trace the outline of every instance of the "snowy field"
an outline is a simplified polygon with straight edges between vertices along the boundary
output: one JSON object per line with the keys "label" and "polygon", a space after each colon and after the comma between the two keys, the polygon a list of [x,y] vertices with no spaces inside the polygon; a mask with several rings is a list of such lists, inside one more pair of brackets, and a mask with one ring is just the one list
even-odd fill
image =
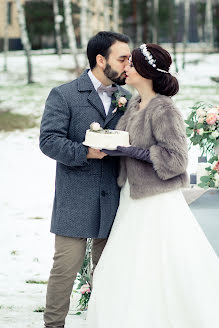
{"label": "snowy field", "polygon": [[[55,162],[43,155],[38,148],[39,126],[22,131],[0,132],[0,181],[1,185],[0,192],[0,216],[1,220],[0,239],[1,243],[0,254],[1,259],[0,272],[0,327],[15,328],[36,328],[43,327],[42,313],[33,311],[41,309],[45,304],[46,284],[26,283],[32,281],[47,282],[52,262],[54,237],[49,233],[51,212],[54,190]],[[56,55],[33,55],[34,81],[37,83],[27,86],[25,80],[25,58],[21,55],[12,54],[8,59],[9,73],[0,73],[0,111],[10,111],[16,113],[35,115],[39,123],[47,95],[52,87],[73,80],[72,70],[73,66],[71,55],[63,55],[61,61]],[[214,105],[219,104],[219,86],[209,78],[215,76],[219,77],[219,54],[208,55],[191,54],[187,56],[188,63],[185,70],[178,75],[181,87],[180,92],[174,99],[185,118],[190,108],[196,101],[205,101]],[[74,316],[77,298],[77,294],[75,294],[70,313],[67,318],[66,327],[82,328],[85,322],[84,316]],[[191,149],[188,173],[195,172],[199,153],[198,147]],[[0,69],[2,69],[3,57],[0,53]],[[180,65],[181,58],[179,54],[178,60]],[[80,58],[82,63],[84,58]]]}

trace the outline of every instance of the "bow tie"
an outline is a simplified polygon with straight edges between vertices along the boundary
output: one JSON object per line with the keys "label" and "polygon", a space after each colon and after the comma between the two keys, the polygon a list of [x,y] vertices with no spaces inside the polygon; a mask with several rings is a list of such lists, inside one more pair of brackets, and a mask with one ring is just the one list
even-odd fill
{"label": "bow tie", "polygon": [[118,90],[117,87],[113,87],[113,86],[110,87],[104,86],[102,83],[97,89],[98,92],[103,93],[103,92],[107,93],[107,94],[110,98],[114,92]]}

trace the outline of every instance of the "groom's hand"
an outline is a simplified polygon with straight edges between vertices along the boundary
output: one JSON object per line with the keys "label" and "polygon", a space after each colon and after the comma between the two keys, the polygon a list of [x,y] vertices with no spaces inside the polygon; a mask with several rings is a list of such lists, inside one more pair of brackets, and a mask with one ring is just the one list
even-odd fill
{"label": "groom's hand", "polygon": [[101,159],[106,156],[108,155],[103,152],[99,150],[95,149],[89,147],[88,150],[87,158],[90,159]]}

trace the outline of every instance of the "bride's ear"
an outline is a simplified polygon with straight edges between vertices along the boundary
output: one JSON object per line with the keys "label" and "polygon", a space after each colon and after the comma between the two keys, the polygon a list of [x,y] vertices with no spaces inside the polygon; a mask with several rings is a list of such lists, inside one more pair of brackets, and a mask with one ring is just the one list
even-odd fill
{"label": "bride's ear", "polygon": [[105,57],[101,56],[103,55],[98,54],[96,57],[96,61],[97,65],[98,66],[102,69],[105,69],[106,64],[106,60]]}

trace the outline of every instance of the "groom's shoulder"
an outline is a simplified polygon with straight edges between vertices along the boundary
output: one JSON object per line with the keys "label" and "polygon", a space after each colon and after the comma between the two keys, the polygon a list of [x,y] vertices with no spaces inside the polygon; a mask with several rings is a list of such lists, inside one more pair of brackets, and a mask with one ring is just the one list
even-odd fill
{"label": "groom's shoulder", "polygon": [[88,75],[87,76],[87,71],[84,71],[80,76],[69,82],[56,86],[55,89],[59,90],[61,93],[65,93],[74,92],[78,91],[78,87],[79,83],[80,80],[87,79]]}

